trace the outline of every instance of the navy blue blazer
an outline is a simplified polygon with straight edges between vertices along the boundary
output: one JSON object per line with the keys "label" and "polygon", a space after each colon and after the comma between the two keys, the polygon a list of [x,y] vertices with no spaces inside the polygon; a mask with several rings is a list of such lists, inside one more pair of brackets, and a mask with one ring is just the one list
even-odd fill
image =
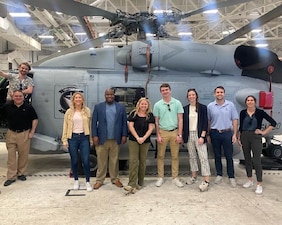
{"label": "navy blue blazer", "polygon": [[[207,131],[208,129],[208,121],[207,110],[207,106],[202,104],[198,103],[198,124],[197,129],[198,137],[200,137],[202,132],[203,131]],[[183,137],[184,143],[186,143],[188,142],[189,132],[189,108],[190,104],[184,107],[183,122]],[[206,136],[204,139],[204,142],[207,142]]]}
{"label": "navy blue blazer", "polygon": [[[97,136],[99,139],[99,144],[102,146],[107,139],[107,131],[106,126],[107,128],[106,111],[106,102],[103,102],[96,105],[95,105],[92,117],[92,137]],[[128,136],[127,117],[126,111],[124,105],[120,104],[121,103],[114,102],[113,105],[114,103],[116,107],[115,128],[115,137],[117,144],[121,144],[121,140],[122,136]]]}

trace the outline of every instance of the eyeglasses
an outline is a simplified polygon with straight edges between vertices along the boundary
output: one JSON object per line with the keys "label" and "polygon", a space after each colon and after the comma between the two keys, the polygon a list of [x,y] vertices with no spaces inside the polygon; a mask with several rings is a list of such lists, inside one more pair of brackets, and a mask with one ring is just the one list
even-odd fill
{"label": "eyeglasses", "polygon": [[19,90],[23,90],[23,87],[21,82],[19,85]]}
{"label": "eyeglasses", "polygon": [[171,111],[170,104],[167,104],[168,110],[169,111]]}

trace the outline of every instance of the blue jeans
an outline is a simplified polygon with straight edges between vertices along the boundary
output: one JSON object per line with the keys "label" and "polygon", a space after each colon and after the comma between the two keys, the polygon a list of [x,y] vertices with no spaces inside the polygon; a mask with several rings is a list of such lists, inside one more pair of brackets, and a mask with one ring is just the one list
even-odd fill
{"label": "blue jeans", "polygon": [[233,156],[233,152],[232,135],[233,135],[232,131],[228,131],[226,132],[220,133],[216,130],[211,130],[210,133],[211,140],[213,148],[215,160],[215,163],[217,175],[222,176],[222,164],[221,157],[222,149],[223,147],[224,154],[226,159],[227,167],[227,173],[229,178],[234,178],[234,171]]}
{"label": "blue jeans", "polygon": [[86,182],[89,182],[90,178],[90,167],[89,160],[90,150],[90,146],[89,135],[84,135],[84,133],[79,134],[73,133],[71,139],[68,139],[70,158],[71,156],[71,166],[73,174],[75,180],[78,180],[78,150],[80,150],[80,153],[84,171]]}

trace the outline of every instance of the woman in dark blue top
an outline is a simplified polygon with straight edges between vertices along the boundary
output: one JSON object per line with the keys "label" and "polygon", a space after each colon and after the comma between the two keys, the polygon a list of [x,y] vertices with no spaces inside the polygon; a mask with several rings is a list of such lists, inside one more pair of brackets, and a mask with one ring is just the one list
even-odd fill
{"label": "woman in dark blue top", "polygon": [[[239,132],[240,136],[239,140],[239,144],[241,144],[243,149],[245,160],[246,171],[248,180],[242,187],[248,188],[253,186],[252,173],[253,164],[256,172],[257,186],[255,192],[256,194],[260,194],[263,192],[262,183],[262,174],[261,157],[263,145],[262,144],[262,137],[271,131],[276,125],[276,121],[271,117],[264,111],[260,109],[256,108],[256,99],[253,95],[246,96],[245,103],[247,108],[240,112],[240,121]],[[267,120],[270,124],[268,127],[261,131],[262,123],[263,119]],[[251,150],[253,155],[253,162],[251,155]]]}

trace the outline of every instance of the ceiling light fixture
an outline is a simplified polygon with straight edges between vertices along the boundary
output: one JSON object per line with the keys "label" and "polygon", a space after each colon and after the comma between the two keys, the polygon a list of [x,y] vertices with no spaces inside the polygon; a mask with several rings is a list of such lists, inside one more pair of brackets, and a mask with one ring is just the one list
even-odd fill
{"label": "ceiling light fixture", "polygon": [[191,36],[192,34],[192,32],[179,32],[178,35],[181,36]]}
{"label": "ceiling light fixture", "polygon": [[254,29],[250,32],[255,33],[259,33],[263,30],[261,29]]}
{"label": "ceiling light fixture", "polygon": [[267,47],[269,45],[266,43],[262,43],[260,44],[256,44],[256,47]]}
{"label": "ceiling light fixture", "polygon": [[28,13],[24,12],[16,12],[12,13],[10,13],[8,14],[12,17],[30,17],[32,16]]}
{"label": "ceiling light fixture", "polygon": [[37,37],[44,39],[52,39],[55,37],[51,35],[40,35]]}
{"label": "ceiling light fixture", "polygon": [[84,32],[76,32],[75,35],[86,35],[86,33]]}
{"label": "ceiling light fixture", "polygon": [[207,10],[202,13],[209,14],[214,14],[218,12],[218,9],[213,9],[211,10]]}

